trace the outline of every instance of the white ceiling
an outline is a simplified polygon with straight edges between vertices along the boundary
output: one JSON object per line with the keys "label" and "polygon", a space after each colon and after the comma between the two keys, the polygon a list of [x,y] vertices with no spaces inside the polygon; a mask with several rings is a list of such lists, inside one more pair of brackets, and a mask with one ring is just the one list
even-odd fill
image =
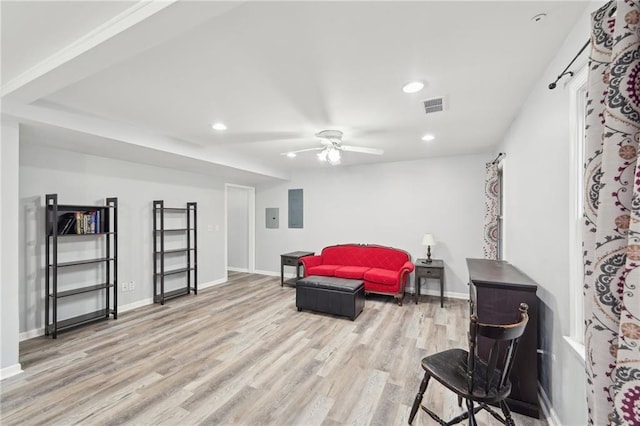
{"label": "white ceiling", "polygon": [[[139,158],[140,144],[130,131],[114,131],[118,126],[164,136],[158,143],[151,137],[143,145],[144,149],[172,153],[164,162],[179,167],[195,162],[248,170],[254,176],[286,177],[292,168],[327,167],[311,151],[292,159],[279,155],[283,152],[321,146],[313,134],[324,129],[342,129],[345,144],[385,149],[383,156],[344,152],[342,166],[450,155],[491,152],[503,137],[523,101],[588,3],[579,1],[441,2],[161,2],[154,6],[131,2],[13,2],[2,0],[2,106],[31,123],[23,138],[45,144],[47,131],[66,129],[77,132],[64,147],[107,156],[115,149],[104,149],[104,144],[112,143],[121,158]],[[422,100],[445,95],[449,109],[427,116],[423,111]],[[403,94],[401,85],[416,78],[425,81],[426,88],[418,94]],[[209,125],[216,120],[224,122],[229,130],[215,133]],[[547,13],[547,19],[535,24],[530,19],[538,13]],[[424,133],[434,133],[436,140],[428,143],[419,140]],[[99,143],[90,140],[93,134],[100,136]],[[174,161],[177,155],[186,161]]]}

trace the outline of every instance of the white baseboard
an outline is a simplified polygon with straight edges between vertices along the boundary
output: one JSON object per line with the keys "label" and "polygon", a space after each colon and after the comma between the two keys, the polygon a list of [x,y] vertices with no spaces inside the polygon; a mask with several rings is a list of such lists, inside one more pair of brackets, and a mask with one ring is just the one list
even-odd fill
{"label": "white baseboard", "polygon": [[[119,312],[125,312],[144,306],[150,305],[154,303],[153,298],[145,299],[130,303],[126,305],[119,306],[118,309]],[[202,283],[198,285],[198,289],[204,289],[213,286],[222,284],[228,281],[224,277],[217,280],[211,281],[206,283]]]}
{"label": "white baseboard", "polygon": [[207,283],[202,283],[198,285],[198,289],[203,289],[214,286],[226,283],[228,280],[227,276]]}
{"label": "white baseboard", "polygon": [[[153,298],[147,298],[124,305],[118,306],[118,312],[122,313],[133,310],[137,308],[153,304]],[[19,341],[24,341],[35,337],[44,336],[44,328],[39,328],[31,330],[25,332],[19,333]],[[227,277],[223,277],[223,278],[206,283],[203,283],[198,286],[200,290],[206,288],[213,286],[222,284],[228,281]]]}
{"label": "white baseboard", "polygon": [[41,336],[45,335],[44,328],[37,328],[39,329],[35,329],[20,333],[19,334],[19,341],[22,341]]}
{"label": "white baseboard", "polygon": [[228,266],[227,269],[229,271],[245,273],[247,273],[250,271],[246,268],[240,268],[232,267]]}
{"label": "white baseboard", "polygon": [[149,299],[144,299],[137,301],[124,305],[119,306],[118,308],[118,312],[120,313],[129,311],[140,307],[145,306],[152,304],[153,304],[153,298],[147,298]]}
{"label": "white baseboard", "polygon": [[[448,298],[468,300],[470,294],[466,293],[462,293],[446,291],[444,293],[444,297]],[[440,297],[440,290],[427,289],[425,290],[421,290],[419,294],[423,295],[435,296]],[[410,293],[414,295],[415,289],[411,287],[407,287],[405,292]]]}
{"label": "white baseboard", "polygon": [[[444,297],[457,299],[468,300],[470,294],[466,293],[462,293],[445,291],[444,293]],[[280,277],[280,273],[278,272],[262,270],[257,270],[253,273],[264,275],[272,276],[276,276]],[[440,291],[428,289],[424,291],[421,290],[421,295],[440,296]],[[295,277],[295,274],[289,273],[285,273],[284,276],[285,279]],[[407,293],[413,294],[414,290],[411,286],[406,288]]]}
{"label": "white baseboard", "polygon": [[[275,276],[280,277],[280,273],[278,272],[269,271],[263,270],[255,270],[254,273],[257,274],[271,276]],[[292,278],[296,276],[295,274],[291,273],[284,273],[284,277],[287,278]]]}
{"label": "white baseboard", "polygon": [[[146,305],[153,304],[153,298],[148,298],[150,299],[145,299],[124,305],[118,306],[118,312],[120,313],[129,311]],[[20,333],[19,336],[19,341],[22,341],[41,336],[45,335],[44,328],[35,329]]]}
{"label": "white baseboard", "polygon": [[[269,271],[265,270],[254,270],[254,274],[280,277],[280,272]],[[297,276],[293,273],[286,272],[285,271],[284,276],[285,279],[290,278],[296,277]],[[240,272],[244,272],[249,273],[249,271],[247,270],[241,270],[232,268],[228,268],[229,271]]]}
{"label": "white baseboard", "polygon": [[543,414],[545,417],[549,426],[561,426],[561,423],[546,394],[546,393],[540,383],[538,381],[538,389],[540,404]]}
{"label": "white baseboard", "polygon": [[10,377],[14,376],[23,372],[20,362],[11,366],[0,369],[0,380],[3,380]]}

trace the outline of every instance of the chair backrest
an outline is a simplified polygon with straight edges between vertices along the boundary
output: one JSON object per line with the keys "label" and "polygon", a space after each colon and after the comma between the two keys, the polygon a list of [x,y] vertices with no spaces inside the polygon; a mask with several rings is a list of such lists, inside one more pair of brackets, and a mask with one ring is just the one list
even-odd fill
{"label": "chair backrest", "polygon": [[477,336],[483,336],[492,344],[487,361],[487,375],[485,387],[486,394],[493,385],[500,391],[507,383],[519,341],[525,330],[529,318],[527,313],[529,305],[521,303],[518,310],[518,316],[515,323],[500,325],[479,323],[476,316],[472,315],[470,320],[468,368],[467,372],[469,379],[469,390],[473,390],[474,382],[474,374],[477,357]]}

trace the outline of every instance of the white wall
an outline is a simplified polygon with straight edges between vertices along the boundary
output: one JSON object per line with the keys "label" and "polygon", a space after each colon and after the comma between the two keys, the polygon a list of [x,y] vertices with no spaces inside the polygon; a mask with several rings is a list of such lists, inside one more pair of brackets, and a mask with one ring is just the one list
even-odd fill
{"label": "white wall", "polygon": [[[165,200],[165,207],[186,207],[186,202],[193,201],[198,202],[198,282],[201,287],[209,283],[222,281],[226,276],[224,237],[224,182],[208,176],[54,149],[22,142],[20,146],[19,276],[20,288],[20,332],[42,330],[44,323],[44,273],[45,269],[44,194],[57,192],[59,204],[103,204],[106,197],[118,197],[118,245],[119,251],[118,282],[135,281],[135,290],[119,293],[119,306],[149,303],[153,297],[152,264],[152,200]],[[83,256],[72,243],[61,247],[61,256]],[[84,301],[74,304],[65,302],[69,316],[91,301]],[[83,279],[81,274],[72,279]]]}
{"label": "white wall", "polygon": [[249,189],[231,186],[227,186],[227,228],[228,236],[227,251],[228,257],[227,266],[236,270],[248,271],[249,267],[249,223],[250,193]]}
{"label": "white wall", "polygon": [[[343,243],[365,243],[392,246],[408,251],[413,259],[426,257],[426,248],[420,244],[424,233],[432,233],[438,244],[432,248],[432,257],[445,261],[445,292],[468,295],[467,283],[468,278],[465,257],[482,257],[484,188],[484,168],[491,155],[474,155],[348,167],[327,167],[322,169],[294,172],[290,182],[258,185],[256,192],[256,270],[279,272],[280,254],[299,250],[320,252],[325,246]],[[287,229],[287,189],[302,188],[304,192],[304,229]],[[280,208],[280,229],[265,229],[265,208]],[[437,281],[428,280],[423,289],[439,290]]]}
{"label": "white wall", "polygon": [[[570,153],[569,104],[569,91],[563,86],[570,80],[566,76],[554,91],[546,88],[570,61],[589,38],[589,17],[586,11],[574,28],[540,80],[536,83],[506,137],[502,148],[507,154],[504,178],[506,211],[505,232],[507,249],[506,258],[538,283],[541,347],[544,352],[541,361],[540,382],[551,401],[554,410],[563,425],[586,425],[586,395],[584,367],[561,337],[569,334],[569,305],[571,301],[569,293],[569,222],[570,212],[569,187]],[[589,55],[585,52],[579,61],[584,63]],[[594,4],[592,11],[601,4]],[[574,71],[580,68],[574,65]]]}
{"label": "white wall", "polygon": [[2,121],[0,151],[0,281],[0,378],[4,378],[21,372],[19,361],[18,316],[18,308],[17,304],[19,287],[18,268],[18,254],[16,250],[19,236],[16,224],[18,220],[18,184],[19,130],[18,124],[3,116]]}

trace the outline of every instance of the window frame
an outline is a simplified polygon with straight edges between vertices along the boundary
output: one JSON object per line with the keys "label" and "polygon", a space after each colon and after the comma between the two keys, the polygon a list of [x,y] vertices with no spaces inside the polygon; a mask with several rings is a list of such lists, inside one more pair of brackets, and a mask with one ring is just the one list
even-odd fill
{"label": "window frame", "polygon": [[504,156],[498,164],[497,171],[497,176],[499,188],[498,206],[497,225],[498,230],[497,249],[497,260],[505,260],[505,244],[504,231],[505,227],[504,225],[505,221],[504,184]]}
{"label": "window frame", "polygon": [[568,83],[569,95],[569,122],[570,126],[569,177],[569,274],[569,335],[563,337],[584,363],[585,357],[584,334],[584,273],[582,239],[583,213],[584,205],[583,201],[584,171],[585,125],[586,96],[587,91],[587,64],[576,72],[573,79]]}

